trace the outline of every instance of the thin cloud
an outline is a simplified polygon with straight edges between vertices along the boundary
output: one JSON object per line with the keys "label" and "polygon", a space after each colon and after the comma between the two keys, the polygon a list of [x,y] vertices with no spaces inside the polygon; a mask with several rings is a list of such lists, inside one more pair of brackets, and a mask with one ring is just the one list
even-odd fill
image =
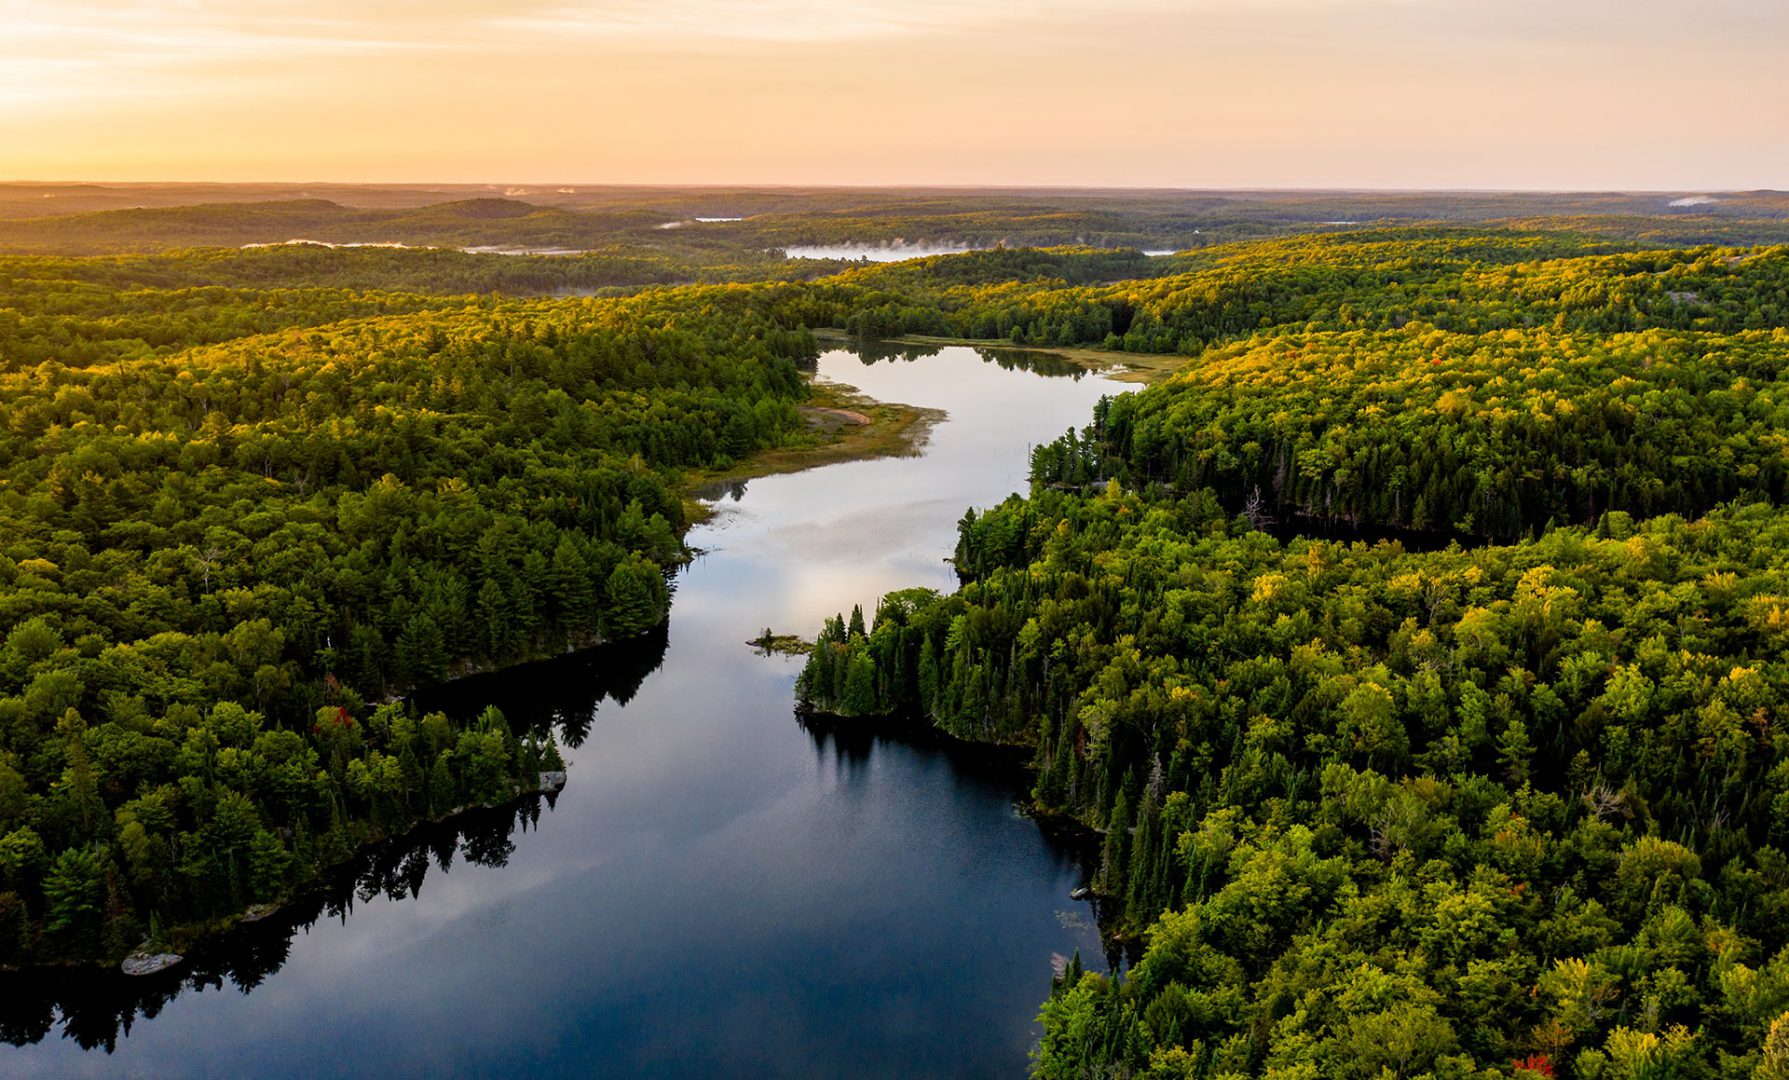
{"label": "thin cloud", "polygon": [[649,39],[665,42],[723,42],[785,44],[845,42],[1000,29],[1021,36],[1061,19],[1104,19],[1117,31],[1138,25],[1131,21],[1154,13],[1196,10],[1281,10],[1320,7],[1397,5],[1412,0],[1110,0],[1093,10],[1082,0],[696,0],[588,0],[582,3],[547,3],[532,11],[510,12],[489,21],[492,27],[513,32],[579,36],[591,39]]}
{"label": "thin cloud", "polygon": [[905,3],[852,0],[747,0],[719,4],[709,0],[669,0],[638,2],[631,0],[609,0],[605,2],[551,7],[532,14],[496,18],[493,25],[520,32],[571,33],[593,37],[650,38],[670,40],[715,39],[747,42],[814,43],[912,35],[963,28],[1014,14],[1005,4],[976,6],[915,0]]}
{"label": "thin cloud", "polygon": [[382,22],[305,14],[276,3],[245,14],[194,2],[77,2],[51,4],[0,0],[0,86],[0,110],[82,99],[161,97],[212,92],[216,87],[208,80],[219,70],[261,64],[300,63],[320,57],[361,55],[418,50],[427,45]]}

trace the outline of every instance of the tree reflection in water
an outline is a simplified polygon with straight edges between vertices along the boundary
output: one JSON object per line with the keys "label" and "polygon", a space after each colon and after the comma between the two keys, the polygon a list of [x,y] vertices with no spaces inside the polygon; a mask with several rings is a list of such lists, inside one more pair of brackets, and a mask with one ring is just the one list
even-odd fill
{"label": "tree reflection in water", "polygon": [[[255,990],[288,961],[295,936],[326,918],[345,921],[357,906],[381,897],[396,901],[418,897],[432,868],[446,874],[458,858],[477,866],[503,868],[515,849],[514,834],[534,829],[557,799],[554,795],[532,796],[503,807],[473,809],[446,822],[427,824],[406,835],[369,847],[350,863],[258,923],[245,923],[194,947],[180,966],[154,976],[130,977],[114,969],[69,968],[0,973],[0,1041],[18,1046],[39,1042],[55,1031],[85,1049],[113,1050],[138,1019],[152,1019],[181,993],[233,988],[245,994]],[[419,709],[461,714],[497,704],[521,731],[555,729],[562,743],[575,748],[585,742],[603,700],[625,704],[663,662],[668,640],[666,626],[639,638],[418,691],[413,697]]]}

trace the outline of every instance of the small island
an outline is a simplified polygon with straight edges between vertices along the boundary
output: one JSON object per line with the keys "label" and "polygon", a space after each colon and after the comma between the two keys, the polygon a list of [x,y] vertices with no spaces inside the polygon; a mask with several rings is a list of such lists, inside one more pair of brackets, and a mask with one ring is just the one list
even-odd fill
{"label": "small island", "polygon": [[758,637],[746,642],[764,655],[778,654],[787,655],[807,655],[814,649],[814,643],[792,634],[776,634],[767,626]]}

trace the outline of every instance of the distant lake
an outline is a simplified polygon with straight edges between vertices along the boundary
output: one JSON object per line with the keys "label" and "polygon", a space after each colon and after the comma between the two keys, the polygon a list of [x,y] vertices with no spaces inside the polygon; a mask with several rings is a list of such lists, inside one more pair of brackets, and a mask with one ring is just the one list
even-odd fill
{"label": "distant lake", "polygon": [[335,249],[374,248],[408,249],[412,245],[394,241],[345,242],[340,243],[298,238],[277,242],[259,242],[240,245],[241,250],[248,250],[287,246],[309,246]]}
{"label": "distant lake", "polygon": [[783,248],[789,258],[860,260],[887,262],[981,250],[987,250],[987,246],[962,246],[921,243],[878,245],[853,243],[832,245],[794,245]]}
{"label": "distant lake", "polygon": [[478,815],[372,852],[333,889],[195,955],[186,969],[139,981],[113,973],[34,973],[0,979],[0,1039],[0,1076],[317,1076],[1010,1077],[1024,1074],[1056,956],[1102,962],[1093,906],[1068,894],[1086,881],[1092,856],[1085,841],[1057,836],[1014,809],[1028,779],[1007,757],[879,734],[861,725],[806,727],[791,712],[798,658],[759,655],[744,643],[765,628],[811,636],[824,617],[904,586],[954,587],[948,557],[962,512],[1025,488],[1029,447],[1086,423],[1097,398],[1131,389],[1046,354],[945,349],[823,354],[817,375],[878,397],[947,411],[919,456],[847,463],[735,485],[718,493],[719,513],[689,537],[705,553],[681,574],[666,633],[440,689],[422,703],[464,712],[495,700],[517,724],[554,724],[568,748],[570,783],[556,799]]}
{"label": "distant lake", "polygon": [[[480,245],[441,250],[456,250],[469,254],[491,254],[511,256],[575,256],[589,254],[588,249],[560,247],[533,247],[514,245]],[[394,241],[334,242],[299,238],[284,241],[248,243],[239,246],[244,250],[289,246],[309,246],[335,249],[374,248],[410,249],[417,246]],[[419,245],[424,249],[429,249],[429,245]]]}
{"label": "distant lake", "polygon": [[470,254],[491,254],[511,256],[544,256],[563,257],[589,254],[589,250],[578,248],[554,247],[532,247],[512,245],[481,245],[460,248],[461,251]]}

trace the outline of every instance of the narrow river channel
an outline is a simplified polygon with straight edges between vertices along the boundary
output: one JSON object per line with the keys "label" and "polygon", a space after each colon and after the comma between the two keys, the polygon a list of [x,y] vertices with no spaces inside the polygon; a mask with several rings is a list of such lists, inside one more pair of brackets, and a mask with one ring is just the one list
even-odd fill
{"label": "narrow river channel", "polygon": [[1091,907],[1068,896],[1086,878],[1082,851],[1014,811],[1022,778],[1010,764],[944,747],[805,727],[791,713],[798,658],[759,655],[744,643],[765,627],[810,636],[825,616],[910,585],[950,589],[955,525],[967,507],[988,505],[1024,487],[1029,447],[1087,422],[1096,399],[1127,386],[1057,363],[995,363],[955,347],[871,362],[843,350],[821,356],[818,374],[880,399],[946,410],[920,455],[842,464],[752,481],[720,497],[719,513],[689,537],[705,553],[681,574],[666,635],[451,687],[462,707],[494,699],[519,720],[550,714],[565,724],[570,784],[549,806],[490,815],[367,860],[358,883],[248,930],[158,981],[52,977],[8,984],[0,1034],[0,1075],[144,1076],[1022,1076],[1056,955],[1101,953]]}

